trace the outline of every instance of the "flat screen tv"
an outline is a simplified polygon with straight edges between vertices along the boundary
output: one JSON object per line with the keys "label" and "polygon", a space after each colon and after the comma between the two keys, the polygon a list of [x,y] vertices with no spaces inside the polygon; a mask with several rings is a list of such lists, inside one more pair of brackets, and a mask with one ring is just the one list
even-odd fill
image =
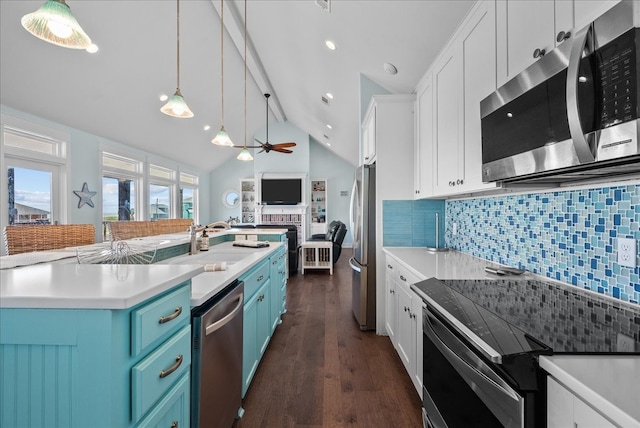
{"label": "flat screen tv", "polygon": [[302,202],[302,179],[296,178],[294,179],[262,179],[261,184],[261,200],[263,204],[270,205],[295,205]]}

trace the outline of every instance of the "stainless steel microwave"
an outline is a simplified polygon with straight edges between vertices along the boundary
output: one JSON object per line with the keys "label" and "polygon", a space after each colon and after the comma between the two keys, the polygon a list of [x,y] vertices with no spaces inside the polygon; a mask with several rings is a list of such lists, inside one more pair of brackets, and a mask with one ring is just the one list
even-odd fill
{"label": "stainless steel microwave", "polygon": [[586,27],[570,35],[568,39],[481,102],[482,156],[482,173],[484,182],[504,181],[558,182],[640,172],[639,114],[638,110],[640,57],[638,50],[640,39],[640,1],[623,1]]}

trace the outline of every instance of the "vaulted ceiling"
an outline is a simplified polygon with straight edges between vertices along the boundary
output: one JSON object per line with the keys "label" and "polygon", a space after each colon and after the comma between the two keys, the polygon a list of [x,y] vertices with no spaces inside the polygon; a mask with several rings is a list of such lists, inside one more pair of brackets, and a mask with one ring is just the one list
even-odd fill
{"label": "vaulted ceiling", "polygon": [[[172,95],[176,88],[176,2],[171,0],[66,0],[75,17],[99,48],[97,53],[61,48],[35,38],[20,26],[20,17],[41,7],[45,0],[1,0],[0,5],[0,102],[6,106],[208,171],[235,157],[239,150],[211,145],[211,140],[220,127],[221,103],[220,0],[180,0],[180,88],[195,117],[190,119],[175,119],[160,113],[160,94]],[[470,0],[332,0],[248,0],[247,5],[248,57],[246,131],[248,138],[265,127],[265,105],[263,93],[271,93],[270,121],[288,121],[352,164],[357,165],[360,116],[360,75],[364,75],[392,93],[411,93],[425,71],[475,2]],[[236,145],[242,145],[245,131],[244,74],[244,1],[226,0],[224,4],[224,67],[225,127]],[[393,76],[384,70],[383,63],[392,63],[399,72]],[[334,52],[326,48],[325,40],[332,40],[338,47]],[[322,101],[328,91],[335,96],[328,105]]]}

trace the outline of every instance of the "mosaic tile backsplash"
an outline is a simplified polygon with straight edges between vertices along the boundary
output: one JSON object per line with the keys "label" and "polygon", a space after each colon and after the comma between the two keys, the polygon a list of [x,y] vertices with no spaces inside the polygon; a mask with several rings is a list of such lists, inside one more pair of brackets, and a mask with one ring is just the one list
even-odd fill
{"label": "mosaic tile backsplash", "polygon": [[[445,240],[447,246],[462,252],[503,264],[525,268],[531,272],[632,303],[638,304],[640,300],[640,268],[625,267],[617,263],[617,237],[640,239],[640,185],[628,185],[602,188],[573,190],[450,201],[446,202]],[[457,228],[457,234],[453,235],[454,223]]]}

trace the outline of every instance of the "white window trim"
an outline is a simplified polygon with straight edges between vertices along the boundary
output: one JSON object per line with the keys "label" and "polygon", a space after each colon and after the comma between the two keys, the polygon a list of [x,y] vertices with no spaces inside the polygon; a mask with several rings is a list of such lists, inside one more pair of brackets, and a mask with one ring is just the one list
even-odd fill
{"label": "white window trim", "polygon": [[[69,146],[71,138],[70,134],[59,129],[52,128],[2,113],[0,117],[0,169],[3,176],[2,182],[6,184],[6,174],[9,163],[22,167],[34,169],[41,169],[52,173],[52,208],[51,218],[52,222],[58,221],[63,224],[68,223],[68,203],[70,192],[68,178],[71,172],[68,158]],[[4,146],[4,132],[15,133],[57,145],[56,154],[50,155],[34,151]],[[4,184],[0,189],[0,228],[4,228],[8,223],[8,189]],[[5,252],[4,246],[2,246],[1,255]]]}

